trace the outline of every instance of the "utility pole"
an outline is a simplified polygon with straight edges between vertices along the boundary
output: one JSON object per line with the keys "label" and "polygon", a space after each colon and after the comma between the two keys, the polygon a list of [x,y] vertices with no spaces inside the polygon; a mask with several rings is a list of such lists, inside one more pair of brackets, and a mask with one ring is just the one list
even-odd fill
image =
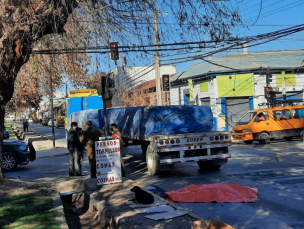
{"label": "utility pole", "polygon": [[104,133],[106,138],[108,136],[107,123],[107,114],[106,97],[106,91],[105,93],[106,85],[106,77],[108,76],[104,75],[106,76],[102,76],[101,79],[102,94],[103,106],[104,122],[104,130],[105,132]]}
{"label": "utility pole", "polygon": [[160,106],[162,105],[161,93],[160,80],[160,68],[159,51],[158,53],[159,45],[159,37],[158,30],[157,19],[158,15],[157,14],[156,4],[155,2],[152,4],[153,8],[153,23],[154,37],[155,51],[155,64],[156,82],[156,95],[157,105]]}
{"label": "utility pole", "polygon": [[52,78],[52,61],[53,57],[51,54],[50,63],[50,92],[51,90],[50,95],[51,111],[51,115],[52,127],[53,143],[53,147],[55,150],[55,137],[54,122],[54,118],[53,101],[53,95]]}
{"label": "utility pole", "polygon": [[282,74],[282,87],[283,101],[286,100],[286,84],[285,71],[283,71]]}
{"label": "utility pole", "polygon": [[[157,22],[158,14],[168,14],[168,12],[164,13],[161,13],[157,11],[156,4],[154,1],[151,5],[151,7],[153,11],[153,24],[154,36],[155,54],[155,65],[156,83],[156,98],[157,104],[158,106],[162,106],[161,90],[160,79],[160,67],[159,50],[158,52],[159,46],[159,38],[158,27]],[[149,14],[151,13],[146,13]]]}

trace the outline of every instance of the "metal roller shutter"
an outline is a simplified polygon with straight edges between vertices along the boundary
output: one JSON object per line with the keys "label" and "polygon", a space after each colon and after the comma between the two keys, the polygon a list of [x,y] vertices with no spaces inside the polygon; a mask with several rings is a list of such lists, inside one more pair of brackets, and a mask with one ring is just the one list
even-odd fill
{"label": "metal roller shutter", "polygon": [[235,98],[231,99],[226,99],[227,110],[228,124],[228,130],[231,131],[232,131],[233,127],[238,120],[239,122],[239,120],[245,112],[249,111],[249,98]]}

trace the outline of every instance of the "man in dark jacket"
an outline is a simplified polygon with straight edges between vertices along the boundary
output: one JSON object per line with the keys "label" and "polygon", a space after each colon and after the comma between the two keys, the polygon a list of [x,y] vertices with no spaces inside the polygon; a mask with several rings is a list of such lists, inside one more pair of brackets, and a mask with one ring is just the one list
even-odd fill
{"label": "man in dark jacket", "polygon": [[78,134],[76,130],[78,124],[76,123],[78,122],[72,122],[71,124],[71,128],[68,133],[68,149],[70,152],[69,172],[69,175],[72,176],[82,176],[82,172],[81,157],[79,150],[78,151],[80,141],[79,140]]}
{"label": "man in dark jacket", "polygon": [[23,126],[24,132],[28,132],[28,128],[29,124],[27,119],[25,117],[23,120]]}
{"label": "man in dark jacket", "polygon": [[122,138],[121,135],[121,134],[117,127],[116,123],[112,123],[111,126],[111,130],[113,133],[113,135],[115,135],[119,137],[120,147],[120,153],[121,167],[121,171],[122,177],[125,177],[126,176],[125,171],[125,167],[124,162],[122,158],[122,152],[126,147],[125,143]]}
{"label": "man in dark jacket", "polygon": [[91,121],[87,121],[86,126],[87,129],[83,131],[82,130],[82,134],[80,138],[80,141],[86,145],[87,153],[91,169],[91,178],[96,178],[96,162],[95,145],[95,141],[99,141],[99,137],[101,137],[101,132],[97,129],[94,128],[92,123]]}

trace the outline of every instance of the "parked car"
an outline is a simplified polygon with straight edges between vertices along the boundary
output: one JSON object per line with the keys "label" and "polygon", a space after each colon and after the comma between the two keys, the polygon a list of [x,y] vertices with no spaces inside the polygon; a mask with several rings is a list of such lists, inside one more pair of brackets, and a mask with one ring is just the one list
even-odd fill
{"label": "parked car", "polygon": [[4,140],[3,143],[2,147],[3,155],[3,165],[4,171],[12,171],[16,169],[18,165],[25,165],[29,163],[29,161],[32,161],[36,159],[36,152],[34,156],[33,153],[31,154],[29,150],[28,151],[28,146],[25,142],[17,140]]}
{"label": "parked car", "polygon": [[[48,126],[52,126],[52,120],[51,117],[48,123]],[[54,122],[54,126],[56,126],[56,119],[54,119],[53,122]]]}
{"label": "parked car", "polygon": [[56,125],[55,125],[57,129],[60,127],[65,127],[65,118],[66,117],[62,116],[59,118],[55,119],[56,121]]}
{"label": "parked car", "polygon": [[29,118],[28,122],[31,123],[33,123],[33,118]]}
{"label": "parked car", "polygon": [[44,126],[47,126],[49,121],[51,118],[50,117],[46,117],[42,119],[42,123],[40,123]]}
{"label": "parked car", "polygon": [[35,118],[34,121],[35,124],[38,124],[39,123],[39,119],[37,118]]}

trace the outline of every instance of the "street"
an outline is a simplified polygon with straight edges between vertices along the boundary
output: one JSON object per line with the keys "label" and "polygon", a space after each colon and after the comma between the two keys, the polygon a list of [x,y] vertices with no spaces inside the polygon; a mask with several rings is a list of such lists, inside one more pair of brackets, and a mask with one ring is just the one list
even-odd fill
{"label": "street", "polygon": [[[52,127],[48,126],[43,126],[40,124],[36,124],[30,123],[30,124],[29,128],[31,129],[40,135],[50,140],[53,140],[52,129]],[[66,135],[64,127],[62,127],[58,129],[55,128],[55,135],[56,143],[61,145],[62,146],[66,147]],[[18,122],[16,123],[20,123],[22,122]]]}
{"label": "street", "polygon": [[[265,145],[254,143],[250,145],[240,144],[231,145],[230,150],[232,156],[227,165],[222,166],[219,171],[201,171],[197,165],[192,163],[182,164],[175,165],[175,169],[168,174],[164,174],[156,176],[151,176],[147,174],[145,156],[142,152],[140,146],[129,146],[123,153],[127,171],[127,178],[131,179],[146,186],[153,186],[157,189],[154,192],[165,198],[164,192],[168,190],[177,190],[191,184],[202,184],[223,182],[227,182],[235,184],[239,183],[244,186],[253,187],[257,187],[259,191],[258,200],[254,203],[175,203],[180,206],[206,219],[210,217],[223,221],[238,229],[277,228],[275,229],[298,228],[304,228],[304,222],[303,217],[304,211],[303,207],[304,201],[304,164],[303,143],[297,139],[294,140],[289,142],[282,140],[271,141],[271,144]],[[24,180],[38,179],[47,176],[51,182],[52,177],[58,176],[67,177],[69,156],[65,156],[44,158],[43,150],[37,153],[38,159],[26,166],[20,167],[15,172],[7,173],[9,177],[20,177]],[[30,128],[35,131],[46,136],[51,136],[51,128],[35,124],[31,124]],[[56,129],[56,136],[60,136],[57,141],[65,141],[64,129]],[[89,175],[89,164],[85,156],[84,169],[84,173]],[[66,152],[65,148],[60,150]]]}

